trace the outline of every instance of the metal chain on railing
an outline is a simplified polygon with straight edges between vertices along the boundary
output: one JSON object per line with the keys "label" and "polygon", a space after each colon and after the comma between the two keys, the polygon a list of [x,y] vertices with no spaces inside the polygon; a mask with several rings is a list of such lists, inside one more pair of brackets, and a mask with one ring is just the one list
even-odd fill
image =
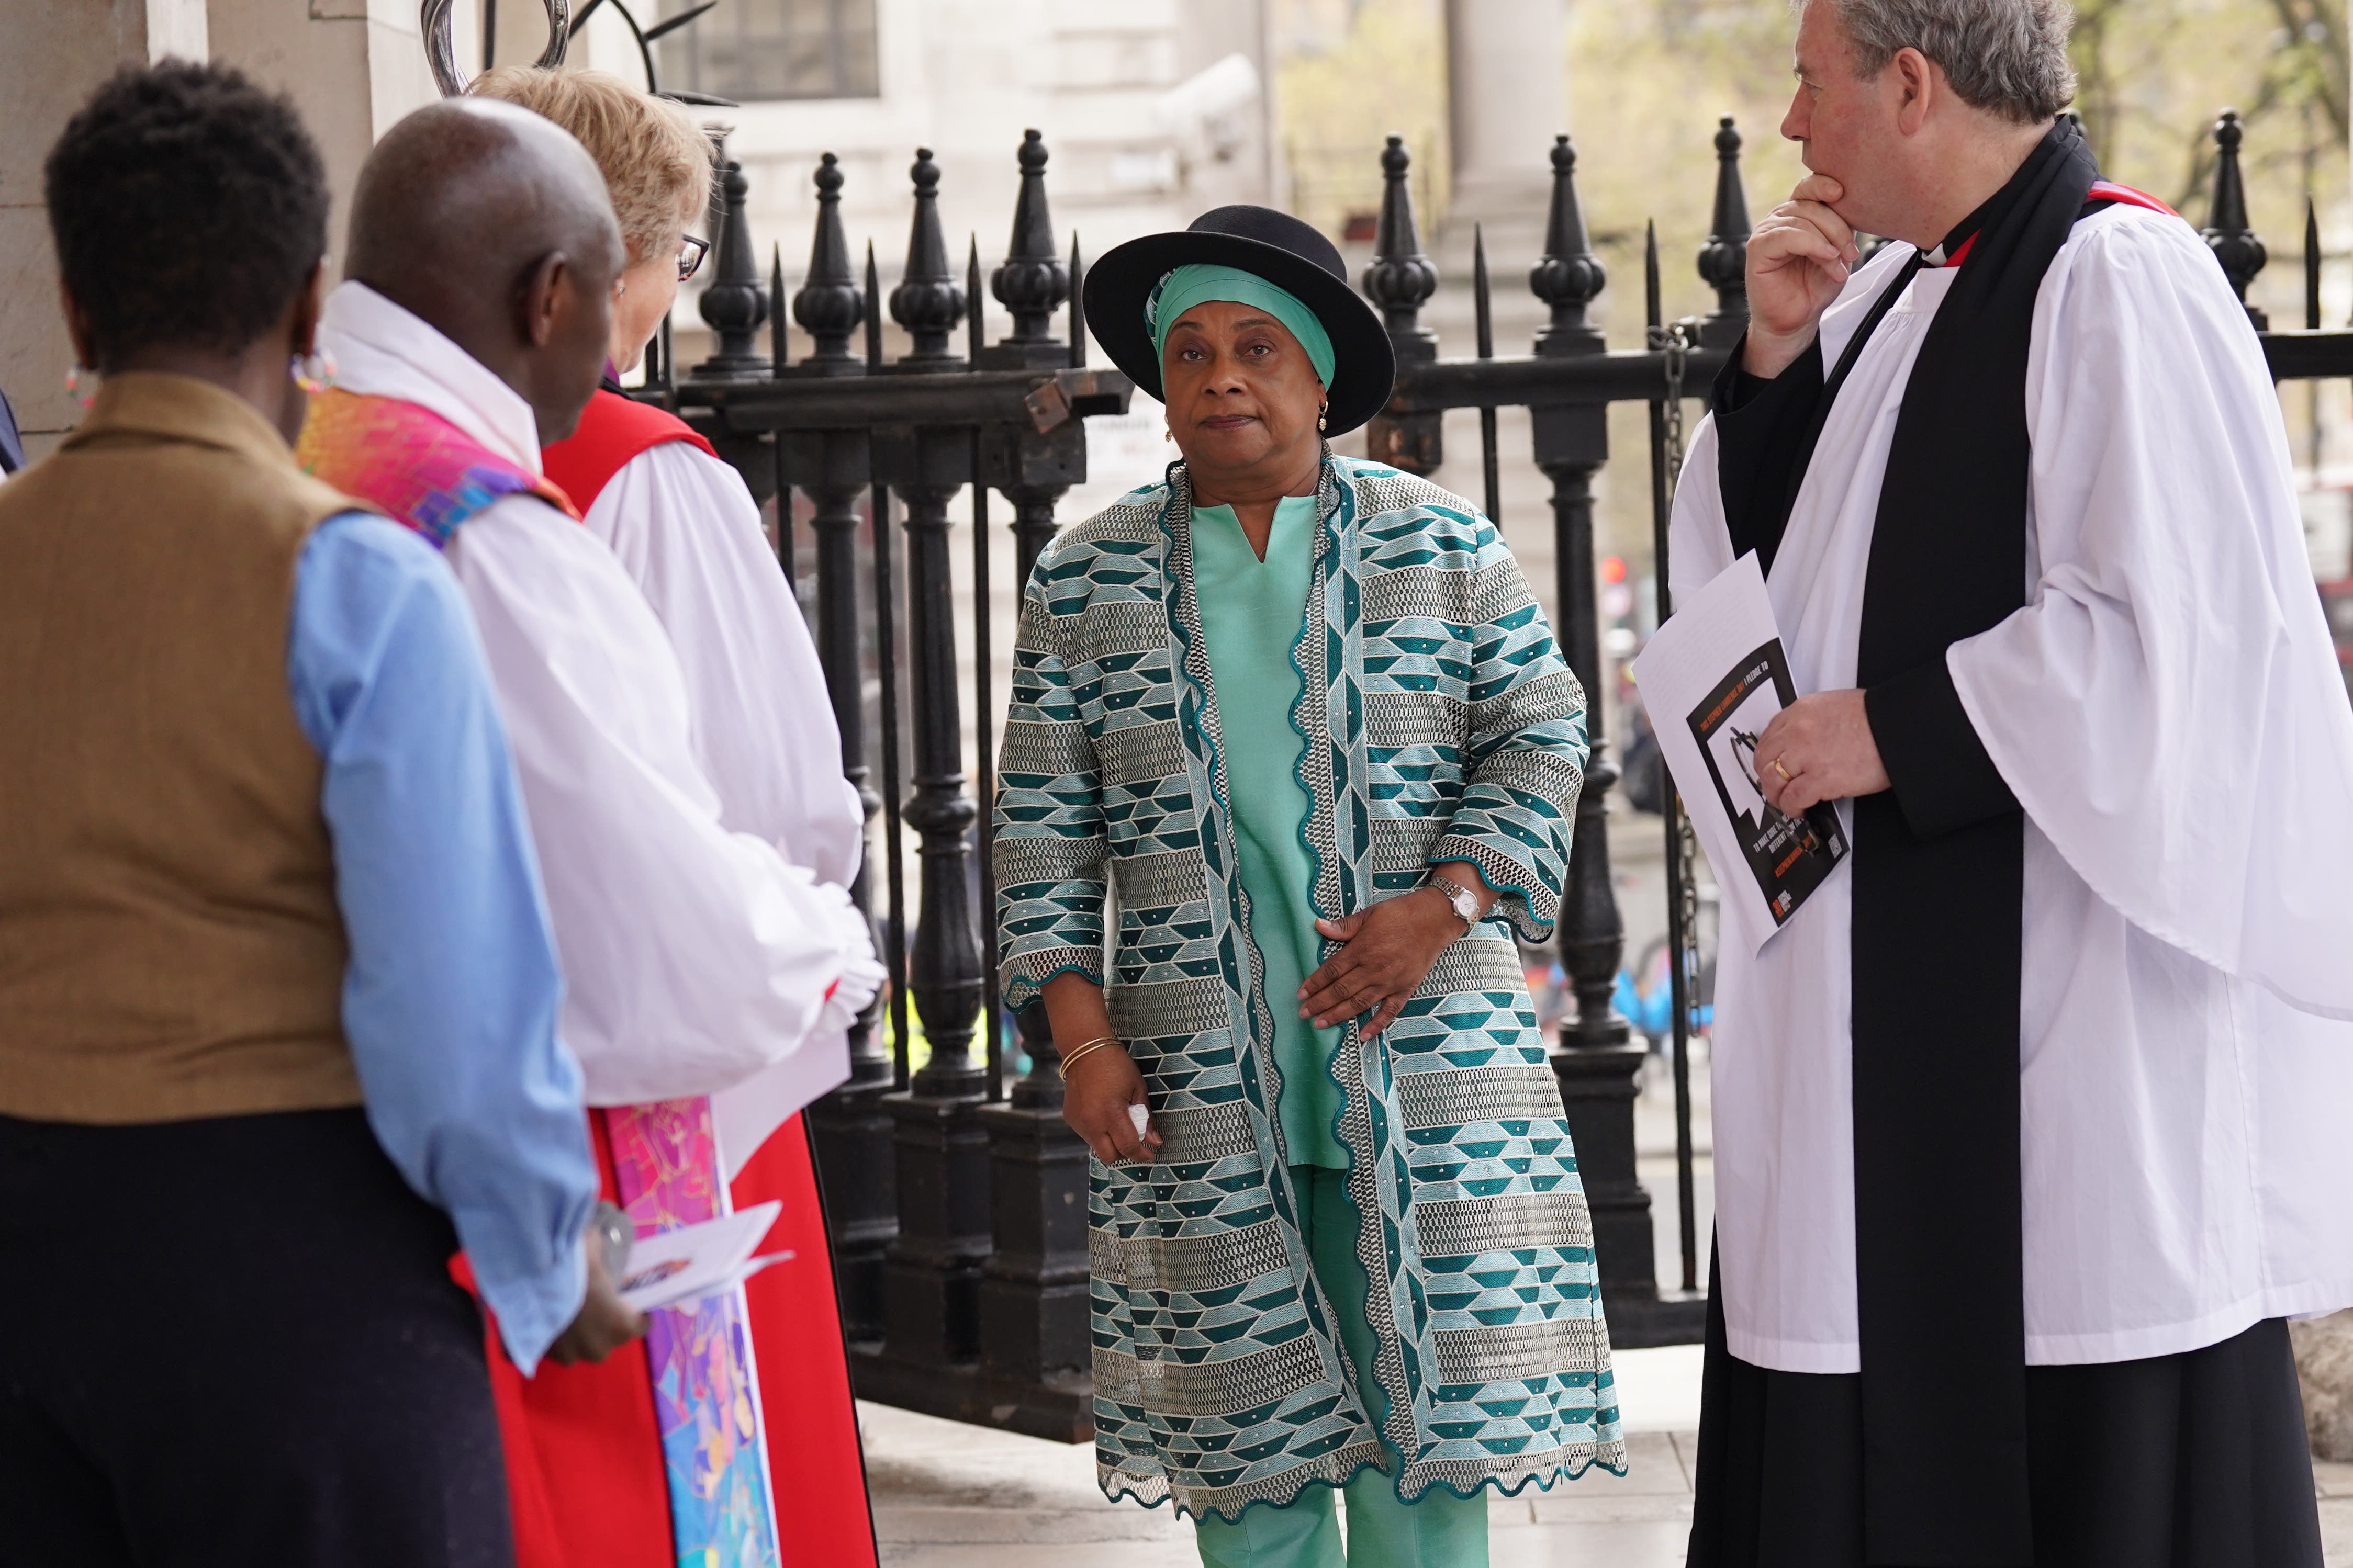
{"label": "metal chain on railing", "polygon": [[1684,458],[1683,388],[1689,355],[1694,344],[1694,321],[1687,318],[1668,324],[1661,331],[1659,346],[1664,351],[1667,390],[1664,410],[1665,458],[1670,495],[1679,483]]}
{"label": "metal chain on railing", "polygon": [[[1679,795],[1670,784],[1666,794],[1676,822],[1682,872],[1678,885],[1682,949],[1674,956],[1683,976],[1684,1028],[1687,1034],[1697,1029],[1700,1005],[1699,905],[1697,877],[1698,851],[1691,821]],[[1687,319],[1667,324],[1660,333],[1665,356],[1667,393],[1663,413],[1664,456],[1670,496],[1678,488],[1686,453],[1683,410],[1684,381],[1695,323]]]}
{"label": "metal chain on railing", "polygon": [[1698,880],[1694,870],[1700,858],[1691,820],[1677,794],[1674,798],[1683,873],[1680,889],[1683,944],[1677,960],[1683,967],[1686,1034],[1697,1031],[1701,1005],[1700,992],[1699,905]]}
{"label": "metal chain on railing", "polygon": [[[1687,812],[1671,777],[1662,778],[1662,806],[1666,818],[1672,1023],[1671,1031],[1676,1149],[1678,1223],[1683,1292],[1697,1292],[1700,1272],[1689,1044],[1698,1022],[1699,981],[1697,847]],[[1649,346],[1662,356],[1663,395],[1652,407],[1656,599],[1662,621],[1672,613],[1669,541],[1671,506],[1685,462],[1684,396],[1691,353],[1695,346],[1697,323],[1690,321],[1660,323],[1653,263]]]}

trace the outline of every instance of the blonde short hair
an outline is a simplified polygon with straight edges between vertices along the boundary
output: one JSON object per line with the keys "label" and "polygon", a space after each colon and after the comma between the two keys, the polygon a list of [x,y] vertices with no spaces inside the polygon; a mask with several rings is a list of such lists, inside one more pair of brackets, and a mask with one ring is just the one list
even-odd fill
{"label": "blonde short hair", "polygon": [[504,65],[480,74],[468,88],[469,94],[502,100],[535,112],[568,131],[589,153],[606,179],[632,266],[649,260],[681,226],[707,210],[712,190],[713,150],[710,140],[679,104],[642,91],[607,73]]}

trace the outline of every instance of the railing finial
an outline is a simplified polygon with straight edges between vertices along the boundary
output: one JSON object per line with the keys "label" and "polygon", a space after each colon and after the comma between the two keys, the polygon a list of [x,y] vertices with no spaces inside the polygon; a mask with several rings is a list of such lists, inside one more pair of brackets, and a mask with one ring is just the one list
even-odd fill
{"label": "railing finial", "polygon": [[1411,158],[1401,135],[1390,134],[1380,158],[1384,177],[1384,189],[1377,235],[1376,255],[1361,279],[1364,292],[1379,308],[1401,363],[1434,359],[1437,349],[1436,336],[1419,323],[1419,310],[1437,289],[1438,273],[1419,240],[1408,179]]}
{"label": "railing finial", "polygon": [[2317,331],[2321,328],[2322,308],[2322,276],[2324,257],[2315,199],[2307,195],[2304,245],[2305,256],[2305,274],[2306,331]]}
{"label": "railing finial", "polygon": [[1553,183],[1546,225],[1545,258],[1530,271],[1531,292],[1552,308],[1552,322],[1538,334],[1535,353],[1544,357],[1599,352],[1605,347],[1601,333],[1586,321],[1587,308],[1607,285],[1606,268],[1591,249],[1574,176],[1577,154],[1569,135],[1559,134],[1551,152]]}
{"label": "railing finial", "polygon": [[936,199],[941,173],[930,148],[919,148],[911,170],[915,203],[908,257],[902,281],[892,292],[889,300],[892,317],[909,331],[914,345],[902,363],[948,367],[964,363],[950,346],[951,336],[964,316],[966,301],[949,262]]}
{"label": "railing finial", "polygon": [[2268,261],[2267,249],[2249,223],[2240,152],[2245,132],[2237,110],[2224,110],[2218,120],[2213,133],[2217,153],[2210,219],[2202,233],[2257,331],[2268,331],[2268,315],[2255,306],[2245,304],[2248,290]]}
{"label": "railing finial", "polygon": [[1006,259],[991,275],[990,292],[1012,315],[1015,331],[998,344],[998,353],[1016,363],[1060,364],[1068,358],[1067,349],[1052,333],[1052,316],[1069,296],[1071,279],[1058,249],[1044,183],[1049,153],[1039,130],[1027,130],[1018,157],[1021,179]]}
{"label": "railing finial", "polygon": [[1733,116],[1724,115],[1715,138],[1719,167],[1709,237],[1698,258],[1699,275],[1718,295],[1718,308],[1703,320],[1699,341],[1706,347],[1728,347],[1745,333],[1749,315],[1746,287],[1746,251],[1752,226],[1739,163],[1743,142]]}
{"label": "railing finial", "polygon": [[793,300],[793,318],[814,339],[815,349],[802,363],[804,370],[819,374],[857,374],[865,369],[862,359],[850,345],[865,312],[865,298],[857,284],[839,210],[843,177],[836,153],[824,153],[815,175],[818,210],[807,276]]}
{"label": "railing finial", "polygon": [[1087,336],[1083,303],[1084,273],[1078,234],[1074,228],[1071,237],[1068,269],[1069,280],[1069,364],[1071,368],[1084,368],[1087,363]]}
{"label": "railing finial", "polygon": [[786,372],[788,362],[787,332],[786,323],[784,277],[781,265],[781,246],[772,242],[772,264],[767,295],[774,305],[769,318],[770,336],[770,374],[776,377],[782,377]]}
{"label": "railing finial", "polygon": [[723,158],[721,168],[722,219],[716,240],[713,279],[702,293],[698,310],[718,339],[717,352],[696,367],[696,374],[723,377],[768,376],[771,364],[757,348],[757,331],[767,319],[770,303],[759,275],[746,213],[747,183],[737,162]]}

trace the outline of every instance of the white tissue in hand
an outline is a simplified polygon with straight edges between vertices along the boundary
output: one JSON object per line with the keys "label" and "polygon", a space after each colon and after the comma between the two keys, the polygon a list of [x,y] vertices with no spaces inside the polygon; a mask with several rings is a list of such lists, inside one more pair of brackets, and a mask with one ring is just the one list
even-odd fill
{"label": "white tissue in hand", "polygon": [[852,955],[847,960],[833,994],[826,1003],[824,1015],[828,1024],[845,1028],[873,1001],[888,973],[871,956]]}
{"label": "white tissue in hand", "polygon": [[836,921],[834,934],[842,960],[842,970],[822,1014],[826,1026],[845,1029],[871,1003],[888,974],[875,957],[871,928],[865,916],[858,910],[846,889],[833,884],[820,884],[822,892],[830,896]]}
{"label": "white tissue in hand", "polygon": [[1144,1104],[1132,1103],[1127,1108],[1134,1128],[1140,1137],[1144,1132],[1148,1120],[1147,1109]]}

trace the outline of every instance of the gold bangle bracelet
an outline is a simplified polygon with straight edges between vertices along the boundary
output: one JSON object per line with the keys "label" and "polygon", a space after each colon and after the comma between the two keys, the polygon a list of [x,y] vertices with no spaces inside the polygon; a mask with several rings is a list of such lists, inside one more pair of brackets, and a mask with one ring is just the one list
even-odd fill
{"label": "gold bangle bracelet", "polygon": [[1107,1046],[1119,1045],[1119,1041],[1111,1036],[1091,1037],[1064,1051],[1058,1052],[1059,1060],[1065,1063]]}
{"label": "gold bangle bracelet", "polygon": [[1106,1037],[1089,1040],[1061,1055],[1058,1062],[1058,1075],[1067,1080],[1068,1070],[1077,1061],[1103,1049],[1121,1047],[1118,1040]]}
{"label": "gold bangle bracelet", "polygon": [[1076,1053],[1072,1058],[1063,1061],[1058,1065],[1058,1077],[1063,1081],[1067,1083],[1070,1070],[1076,1061],[1082,1059],[1092,1052]]}

